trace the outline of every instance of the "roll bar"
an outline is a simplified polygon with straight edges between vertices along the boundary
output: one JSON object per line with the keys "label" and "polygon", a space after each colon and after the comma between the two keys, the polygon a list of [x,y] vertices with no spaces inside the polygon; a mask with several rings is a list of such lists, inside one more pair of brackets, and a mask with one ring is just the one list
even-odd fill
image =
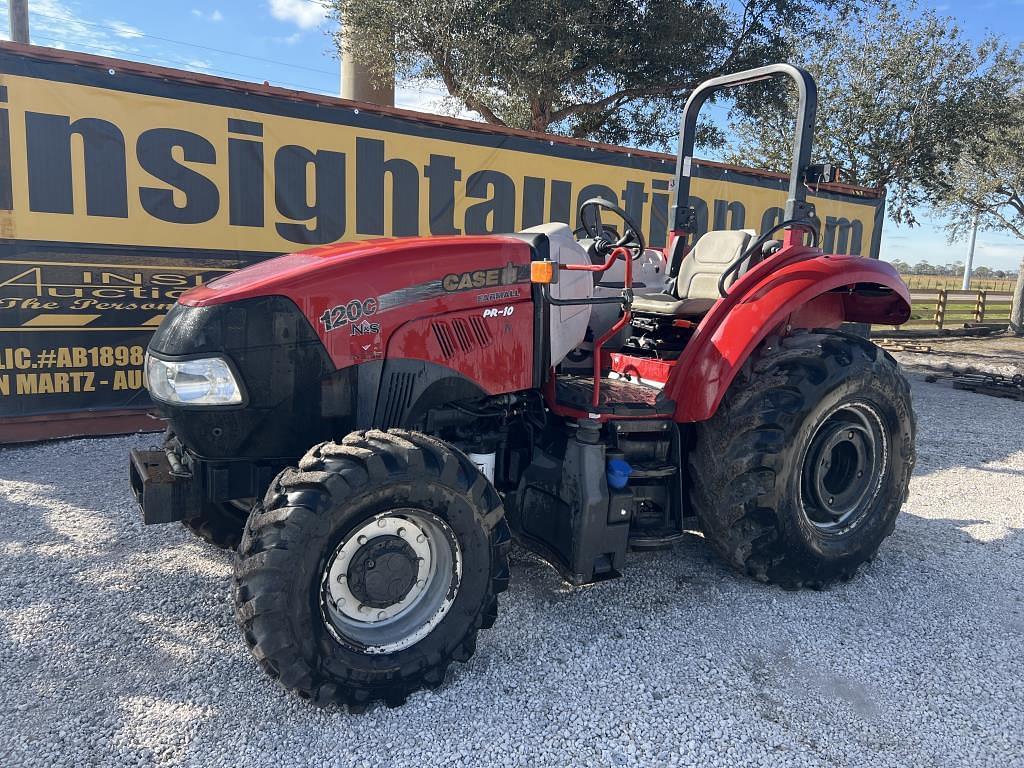
{"label": "roll bar", "polygon": [[684,236],[694,233],[697,228],[695,212],[689,204],[691,173],[698,115],[706,100],[716,91],[754,83],[777,77],[789,77],[797,86],[799,97],[796,128],[792,148],[793,152],[788,196],[783,221],[809,219],[814,209],[806,203],[806,190],[803,176],[810,162],[811,149],[817,105],[817,86],[810,74],[801,68],[785,63],[779,63],[706,80],[692,91],[686,103],[681,119],[672,211],[673,233]]}

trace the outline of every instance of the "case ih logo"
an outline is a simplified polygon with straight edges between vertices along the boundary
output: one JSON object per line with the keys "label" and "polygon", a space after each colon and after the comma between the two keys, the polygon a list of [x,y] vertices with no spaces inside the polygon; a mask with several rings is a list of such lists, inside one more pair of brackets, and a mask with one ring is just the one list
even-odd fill
{"label": "case ih logo", "polygon": [[352,300],[345,304],[326,309],[319,319],[326,332],[330,332],[347,325],[351,325],[351,335],[355,336],[359,335],[376,334],[380,329],[379,323],[372,323],[364,319],[377,313],[379,308],[379,300],[373,296],[362,300]]}
{"label": "case ih logo", "polygon": [[442,281],[442,286],[446,292],[453,292],[509,285],[519,282],[519,270],[515,263],[510,262],[503,268],[496,268],[460,273],[447,274]]}

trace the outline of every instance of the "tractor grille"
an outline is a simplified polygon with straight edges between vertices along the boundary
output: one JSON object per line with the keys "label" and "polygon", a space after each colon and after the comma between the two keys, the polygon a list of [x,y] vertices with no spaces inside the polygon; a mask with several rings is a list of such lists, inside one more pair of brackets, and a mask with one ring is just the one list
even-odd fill
{"label": "tractor grille", "polygon": [[416,374],[407,372],[391,372],[388,376],[380,394],[380,399],[378,403],[377,428],[385,429],[400,425],[412,398],[416,381]]}
{"label": "tractor grille", "polygon": [[450,321],[434,321],[431,327],[444,358],[449,359],[459,354],[465,354],[490,345],[493,341],[493,337],[485,322],[478,316],[468,318],[457,318]]}

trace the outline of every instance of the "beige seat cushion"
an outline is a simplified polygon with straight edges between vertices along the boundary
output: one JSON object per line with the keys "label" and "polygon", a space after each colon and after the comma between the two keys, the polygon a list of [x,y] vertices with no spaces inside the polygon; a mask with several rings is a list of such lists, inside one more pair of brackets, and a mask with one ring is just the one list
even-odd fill
{"label": "beige seat cushion", "polygon": [[671,315],[679,317],[696,317],[707,313],[715,303],[713,299],[680,299],[668,293],[654,293],[635,296],[631,308],[634,313],[665,315]]}
{"label": "beige seat cushion", "polygon": [[[751,241],[752,233],[746,230],[722,230],[708,232],[701,236],[692,249],[683,260],[676,282],[674,294],[681,299],[719,299],[718,282],[725,269],[742,254]],[[735,273],[726,284],[731,284],[736,278]]]}

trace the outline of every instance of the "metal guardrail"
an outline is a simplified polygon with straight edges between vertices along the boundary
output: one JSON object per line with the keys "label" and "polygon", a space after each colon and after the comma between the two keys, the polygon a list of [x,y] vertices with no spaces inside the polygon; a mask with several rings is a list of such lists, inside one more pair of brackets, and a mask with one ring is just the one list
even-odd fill
{"label": "metal guardrail", "polygon": [[920,328],[932,328],[939,329],[1008,322],[1013,298],[1012,292],[1004,292],[983,290],[971,291],[944,289],[915,289],[910,291],[912,306],[911,318],[899,328],[903,329]]}

